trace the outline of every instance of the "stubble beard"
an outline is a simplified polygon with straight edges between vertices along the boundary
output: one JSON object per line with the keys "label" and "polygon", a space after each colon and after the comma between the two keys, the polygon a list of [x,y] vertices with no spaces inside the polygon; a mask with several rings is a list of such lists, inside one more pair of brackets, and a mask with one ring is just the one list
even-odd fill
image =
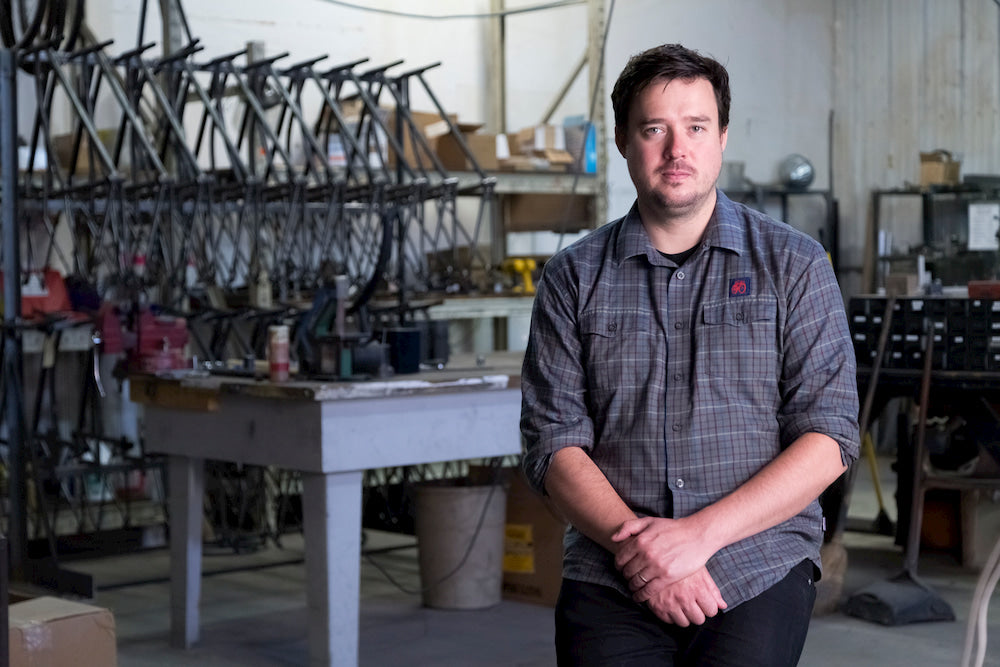
{"label": "stubble beard", "polygon": [[649,200],[665,219],[680,218],[687,216],[696,211],[709,199],[714,190],[714,186],[703,191],[695,191],[682,194],[678,192],[671,192],[671,187],[662,185],[657,188],[651,188],[649,192]]}

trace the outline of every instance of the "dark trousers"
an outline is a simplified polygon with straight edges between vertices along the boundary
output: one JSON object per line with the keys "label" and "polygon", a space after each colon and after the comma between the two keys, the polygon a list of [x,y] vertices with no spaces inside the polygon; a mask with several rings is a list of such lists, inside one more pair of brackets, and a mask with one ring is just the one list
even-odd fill
{"label": "dark trousers", "polygon": [[803,561],[780,582],[755,598],[708,619],[705,624],[685,628],[662,622],[647,608],[609,587],[564,579],[556,608],[556,646],[559,667],[609,666],[760,667],[792,667],[797,664],[804,645],[816,593],[811,562]]}

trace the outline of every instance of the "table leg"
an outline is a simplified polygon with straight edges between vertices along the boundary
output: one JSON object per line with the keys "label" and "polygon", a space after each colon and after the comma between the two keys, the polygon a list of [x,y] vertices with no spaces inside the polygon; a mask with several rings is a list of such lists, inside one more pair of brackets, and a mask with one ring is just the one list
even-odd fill
{"label": "table leg", "polygon": [[303,513],[305,544],[305,563],[310,665],[316,665],[358,665],[362,485],[362,471],[341,473],[325,474],[303,473]]}
{"label": "table leg", "polygon": [[204,488],[204,459],[174,455],[169,458],[169,480],[171,581],[171,645],[178,648],[190,648],[199,638],[199,608],[201,588],[202,548],[202,515]]}

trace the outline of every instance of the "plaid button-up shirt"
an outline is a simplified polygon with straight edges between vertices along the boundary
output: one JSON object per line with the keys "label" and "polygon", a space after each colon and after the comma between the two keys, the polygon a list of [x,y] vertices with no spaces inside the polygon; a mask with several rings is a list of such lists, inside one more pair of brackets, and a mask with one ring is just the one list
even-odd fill
{"label": "plaid button-up shirt", "polygon": [[[625,217],[604,226],[548,260],[538,287],[522,375],[522,431],[526,439],[525,470],[533,485],[541,491],[551,455],[560,448],[576,445],[586,450],[630,508],[640,515],[685,517],[733,492],[805,432],[818,432],[838,441],[845,465],[857,458],[859,446],[856,365],[842,299],[830,262],[821,246],[810,237],[745,206],[734,203],[718,191],[718,205],[699,246],[681,268],[655,250],[642,226],[635,205]],[[823,533],[820,504],[816,500],[798,515],[779,525],[722,549],[709,560],[708,568],[730,609],[779,582],[793,566],[807,558],[818,565]],[[564,577],[629,590],[608,552],[570,526],[565,539]]]}

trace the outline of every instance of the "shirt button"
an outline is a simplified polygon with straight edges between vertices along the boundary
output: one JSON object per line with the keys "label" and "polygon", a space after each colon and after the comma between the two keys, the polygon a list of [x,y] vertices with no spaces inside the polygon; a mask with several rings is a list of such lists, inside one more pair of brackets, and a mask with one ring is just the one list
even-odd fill
{"label": "shirt button", "polygon": [[676,274],[676,278],[679,280],[683,280],[685,277],[685,273],[682,271],[678,271]]}
{"label": "shirt button", "polygon": [[678,488],[683,488],[685,484],[684,480],[682,478],[678,478],[675,482],[675,486]]}
{"label": "shirt button", "polygon": [[683,322],[675,322],[674,327],[674,328],[678,330],[682,329],[684,325]]}
{"label": "shirt button", "polygon": [[742,312],[737,312],[735,315],[735,319],[738,321],[743,321],[744,317],[744,313],[741,311]]}
{"label": "shirt button", "polygon": [[617,329],[617,324],[613,322],[609,324],[608,323],[607,330],[610,332],[615,332]]}
{"label": "shirt button", "polygon": [[680,373],[676,373],[672,376],[674,381],[679,381],[683,379],[683,375]]}
{"label": "shirt button", "polygon": [[682,428],[680,424],[676,423],[672,425],[672,430],[675,432],[679,432]]}

